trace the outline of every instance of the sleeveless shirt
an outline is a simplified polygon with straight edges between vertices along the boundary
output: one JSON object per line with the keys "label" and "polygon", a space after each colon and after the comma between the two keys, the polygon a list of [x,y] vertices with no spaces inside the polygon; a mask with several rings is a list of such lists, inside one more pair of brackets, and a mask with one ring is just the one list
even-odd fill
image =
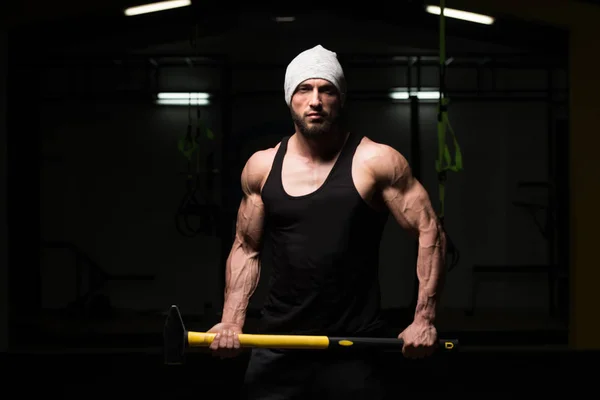
{"label": "sleeveless shirt", "polygon": [[285,191],[282,181],[282,167],[288,144],[289,136],[282,139],[261,194],[265,209],[265,227],[260,261],[263,268],[271,271],[266,298],[259,327],[259,333],[355,336],[376,334],[383,326],[380,313],[379,254],[381,236],[388,217],[388,212],[376,211],[365,202],[356,189],[352,175],[352,165],[353,157],[362,137],[356,134],[350,134],[324,183],[316,191],[300,196],[291,196]]}

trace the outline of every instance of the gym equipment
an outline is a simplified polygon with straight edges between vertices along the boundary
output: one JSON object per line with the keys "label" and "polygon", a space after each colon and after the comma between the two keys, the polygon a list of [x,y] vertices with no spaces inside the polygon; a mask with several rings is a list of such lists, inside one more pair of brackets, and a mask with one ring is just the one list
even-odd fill
{"label": "gym equipment", "polygon": [[[393,350],[400,351],[403,346],[403,341],[395,338],[344,337],[313,336],[303,335],[273,335],[251,334],[239,334],[238,338],[242,348],[258,347],[263,348],[324,350],[333,349],[349,350],[371,348],[381,350]],[[216,334],[214,333],[196,332],[187,330],[183,321],[180,311],[176,305],[172,305],[168,313],[164,329],[164,356],[165,364],[172,365],[179,365],[184,364],[186,350],[192,347],[209,347]],[[459,340],[441,339],[438,349],[445,352],[453,352],[458,350]]]}
{"label": "gym equipment", "polygon": [[[447,97],[445,81],[448,62],[446,58],[446,44],[445,0],[440,0],[439,35],[440,46],[439,51],[439,76],[440,86],[438,106],[438,118],[437,122],[438,144],[438,153],[436,161],[436,171],[438,175],[439,193],[439,203],[440,207],[438,216],[442,225],[444,225],[445,211],[445,190],[448,171],[459,172],[463,170],[462,153],[453,129],[449,122],[448,113],[449,98]],[[449,149],[446,140],[446,135],[447,131],[451,134],[455,151],[455,158],[454,163],[452,163]]]}
{"label": "gym equipment", "polygon": [[111,282],[147,282],[155,280],[155,276],[150,274],[118,274],[107,272],[97,263],[82,249],[74,243],[66,241],[54,241],[42,240],[41,245],[43,249],[54,249],[67,250],[74,257],[75,269],[75,299],[68,304],[66,308],[67,315],[77,318],[87,317],[103,317],[110,316],[113,311],[110,299],[104,292],[105,287]]}
{"label": "gym equipment", "polygon": [[[176,228],[181,235],[187,237],[194,237],[200,234],[211,235],[216,235],[218,230],[218,221],[221,208],[213,201],[212,197],[214,186],[214,178],[218,171],[215,166],[214,152],[210,152],[206,157],[204,171],[201,167],[200,142],[202,137],[206,137],[210,140],[214,140],[214,134],[200,118],[200,109],[197,108],[197,120],[196,135],[192,138],[192,118],[190,113],[186,136],[178,141],[178,148],[185,158],[187,163],[187,170],[183,173],[186,177],[186,191],[179,205],[175,216]],[[201,176],[205,176],[205,185],[202,184]],[[192,224],[192,216],[196,220],[196,224]]]}
{"label": "gym equipment", "polygon": [[[215,158],[214,151],[207,152],[204,170],[201,166],[201,154],[202,140],[214,141],[215,134],[201,117],[201,104],[195,104],[193,96],[189,94],[188,123],[186,135],[178,141],[178,149],[186,159],[188,170],[182,173],[186,176],[186,191],[177,209],[175,217],[176,229],[182,236],[192,238],[200,234],[217,236],[219,232],[219,222],[221,210],[212,198],[214,194],[214,179],[219,172],[215,165]],[[196,24],[194,33],[190,38],[191,46],[198,57],[199,55],[196,47],[199,28]],[[194,107],[196,112],[196,123],[195,136],[192,135],[194,121],[192,116]],[[202,184],[201,176],[205,177],[205,185]],[[193,64],[190,59],[189,64],[193,68]],[[195,224],[191,223],[193,219],[197,220]]]}

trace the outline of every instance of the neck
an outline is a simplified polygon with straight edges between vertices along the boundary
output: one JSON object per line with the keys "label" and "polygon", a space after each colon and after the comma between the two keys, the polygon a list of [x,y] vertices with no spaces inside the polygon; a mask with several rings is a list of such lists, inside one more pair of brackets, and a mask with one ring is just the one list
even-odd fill
{"label": "neck", "polygon": [[296,151],[302,156],[317,161],[326,161],[336,157],[343,146],[349,134],[340,130],[336,129],[325,135],[315,138],[308,138],[297,132],[293,136],[296,146]]}

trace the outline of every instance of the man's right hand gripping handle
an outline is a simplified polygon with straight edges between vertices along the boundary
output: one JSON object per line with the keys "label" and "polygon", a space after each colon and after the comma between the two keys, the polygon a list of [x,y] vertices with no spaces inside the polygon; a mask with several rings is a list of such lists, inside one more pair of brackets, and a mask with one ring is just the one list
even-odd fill
{"label": "man's right hand gripping handle", "polygon": [[208,332],[217,334],[209,347],[213,354],[222,358],[229,358],[234,357],[240,354],[242,350],[238,337],[238,334],[242,333],[242,328],[235,324],[221,322],[212,327]]}

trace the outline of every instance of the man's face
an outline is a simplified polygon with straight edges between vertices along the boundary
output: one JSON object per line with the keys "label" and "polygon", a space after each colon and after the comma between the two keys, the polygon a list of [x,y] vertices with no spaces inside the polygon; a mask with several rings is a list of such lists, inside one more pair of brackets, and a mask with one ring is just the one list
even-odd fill
{"label": "man's face", "polygon": [[291,110],[292,118],[300,133],[307,138],[313,138],[321,136],[328,133],[338,120],[340,113],[341,105],[341,101],[339,93],[336,87],[327,80],[319,79],[310,79],[301,83],[297,88],[291,100]]}

